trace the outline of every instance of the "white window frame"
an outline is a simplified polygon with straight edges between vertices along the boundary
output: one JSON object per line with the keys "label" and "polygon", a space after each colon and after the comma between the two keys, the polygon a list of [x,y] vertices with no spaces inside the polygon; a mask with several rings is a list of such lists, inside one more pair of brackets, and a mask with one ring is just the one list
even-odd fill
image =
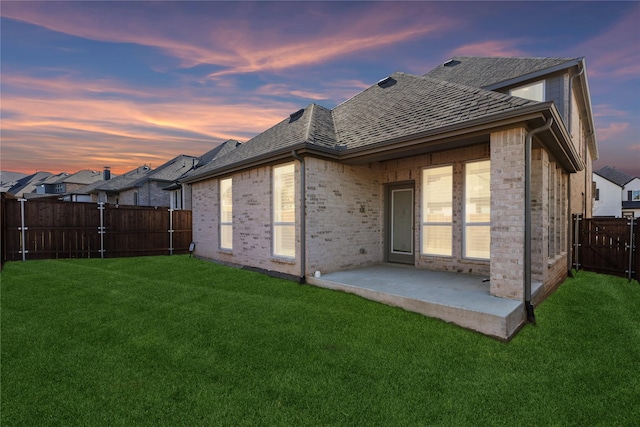
{"label": "white window frame", "polygon": [[[272,250],[273,256],[294,259],[296,254],[295,233],[296,218],[295,193],[295,162],[283,164],[274,166],[272,170]],[[284,242],[278,240],[283,232],[293,233],[293,247],[284,247]],[[291,181],[294,187],[285,191],[282,180],[284,176],[292,174]],[[281,208],[285,203],[288,208],[285,213]],[[289,219],[284,220],[283,212]]]}
{"label": "white window frame", "polygon": [[[509,91],[509,95],[518,97],[534,101],[543,102],[546,98],[546,88],[545,79],[540,81],[534,82],[514,88]],[[541,100],[531,94],[527,93],[527,91],[537,86],[541,86]]]}
{"label": "white window frame", "polygon": [[[233,250],[233,188],[232,177],[219,180],[219,196],[220,204],[219,202],[220,214],[219,243],[220,249],[227,250]],[[228,198],[225,198],[225,194],[228,188],[230,193]],[[230,239],[226,239],[225,237],[230,237]]]}
{"label": "white window frame", "polygon": [[[423,168],[422,172],[421,217],[421,240],[420,249],[421,255],[429,256],[450,257],[453,255],[453,165],[439,165],[433,167]],[[439,171],[444,173],[450,177],[451,185],[448,189],[448,199],[450,212],[448,221],[428,221],[428,210],[430,207],[427,201],[428,192],[430,189],[427,183],[427,173]],[[450,244],[447,251],[429,251],[426,245],[428,237],[428,229],[439,229],[437,228],[448,229],[449,234]]]}
{"label": "white window frame", "polygon": [[[489,205],[488,203],[489,212],[487,213],[489,220],[487,221],[469,221],[467,214],[471,204],[470,198],[472,191],[469,187],[470,183],[468,178],[469,166],[470,165],[482,163],[487,163],[489,171],[491,170],[490,161],[489,159],[482,159],[484,160],[477,161],[465,162],[464,179],[464,194],[463,217],[463,241],[462,250],[464,259],[485,260],[490,260],[491,221],[490,223],[491,206],[490,172],[489,175],[488,186],[487,190],[489,199]],[[485,257],[479,256],[473,256],[468,253],[468,248],[467,244],[469,243],[468,232],[472,230],[468,229],[476,227],[486,227],[489,237],[489,248],[487,248],[489,255]]]}

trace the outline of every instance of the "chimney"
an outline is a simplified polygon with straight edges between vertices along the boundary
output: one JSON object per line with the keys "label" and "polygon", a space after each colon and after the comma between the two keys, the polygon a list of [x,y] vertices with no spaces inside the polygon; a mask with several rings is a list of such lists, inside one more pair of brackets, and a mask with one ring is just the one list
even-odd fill
{"label": "chimney", "polygon": [[109,180],[111,176],[110,171],[110,167],[105,165],[103,175],[103,180]]}

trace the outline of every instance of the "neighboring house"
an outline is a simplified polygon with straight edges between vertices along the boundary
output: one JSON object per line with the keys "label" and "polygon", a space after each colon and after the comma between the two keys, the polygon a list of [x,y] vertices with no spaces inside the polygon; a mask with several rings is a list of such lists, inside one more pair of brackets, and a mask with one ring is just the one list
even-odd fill
{"label": "neighboring house", "polygon": [[65,199],[65,195],[94,182],[102,180],[103,175],[101,172],[93,170],[81,170],[81,171],[71,174],[65,172],[55,175],[53,175],[42,181],[37,187],[35,192],[39,195],[59,195],[61,199]]}
{"label": "neighboring house", "polygon": [[181,176],[176,179],[170,186],[164,188],[164,190],[170,192],[170,209],[180,209],[191,210],[192,205],[191,202],[191,184],[183,184],[180,182],[181,178],[196,169],[201,168],[209,164],[216,158],[226,154],[241,144],[239,141],[230,139],[224,142],[218,146],[197,158],[192,167]]}
{"label": "neighboring house", "polygon": [[[331,110],[313,103],[205,166],[188,173],[180,182],[191,185],[195,254],[218,261],[276,272],[304,281],[316,271],[327,273],[387,262],[408,264],[417,268],[486,275],[491,280],[485,285],[492,296],[521,300],[526,297],[525,274],[530,269],[530,279],[541,284],[543,297],[564,279],[570,269],[570,213],[591,214],[591,163],[597,152],[584,59],[553,58],[455,58],[422,77],[396,72]],[[527,216],[534,234],[526,234]],[[531,162],[530,177],[525,173],[527,160]],[[581,178],[587,170],[589,180]]]}
{"label": "neighboring house", "polygon": [[69,177],[65,182],[65,191],[60,200],[75,202],[90,202],[94,201],[90,193],[94,189],[101,185],[112,178],[109,167],[105,167],[104,171],[101,172],[92,170],[83,170]]}
{"label": "neighboring house", "polygon": [[640,217],[640,178],[634,177],[610,167],[606,166],[593,173],[593,181],[595,185],[595,189],[593,213],[594,216],[615,217],[619,217],[629,216]]}
{"label": "neighboring house", "polygon": [[17,172],[5,171],[0,171],[0,192],[8,193],[11,188],[16,185],[19,180],[26,177],[27,174]]}
{"label": "neighboring house", "polygon": [[115,178],[111,179],[88,191],[93,197],[93,201],[105,202],[112,204],[144,206],[169,207],[171,203],[171,193],[163,190],[172,184],[187,171],[193,169],[197,158],[192,156],[180,155],[154,169],[144,165]]}
{"label": "neighboring house", "polygon": [[26,197],[30,194],[35,194],[38,187],[41,183],[52,175],[50,172],[41,171],[24,177],[20,179],[10,188],[9,188],[7,192],[19,198]]}

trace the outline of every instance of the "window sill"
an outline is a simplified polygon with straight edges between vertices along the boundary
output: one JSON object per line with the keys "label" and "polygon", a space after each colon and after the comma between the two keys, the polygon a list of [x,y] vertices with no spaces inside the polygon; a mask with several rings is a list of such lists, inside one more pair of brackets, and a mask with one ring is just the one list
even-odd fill
{"label": "window sill", "polygon": [[296,264],[296,258],[291,258],[276,256],[272,256],[270,259],[271,261],[276,263],[293,265]]}
{"label": "window sill", "polygon": [[218,253],[224,254],[233,255],[233,250],[231,249],[218,248]]}

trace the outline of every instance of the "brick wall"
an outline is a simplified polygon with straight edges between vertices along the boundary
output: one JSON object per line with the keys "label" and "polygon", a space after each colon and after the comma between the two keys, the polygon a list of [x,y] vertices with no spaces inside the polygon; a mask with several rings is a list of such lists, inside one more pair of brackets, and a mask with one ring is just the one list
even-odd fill
{"label": "brick wall", "polygon": [[[279,258],[272,255],[271,238],[272,230],[271,177],[272,167],[260,167],[232,175],[233,213],[233,250],[223,250],[219,249],[219,220],[220,216],[219,195],[219,179],[212,179],[192,184],[193,238],[196,244],[195,255],[237,265],[254,267],[296,276],[300,275],[300,236],[299,221],[296,230],[296,259]],[[296,194],[299,194],[299,164],[296,165]],[[296,215],[300,217],[299,197],[296,197]]]}
{"label": "brick wall", "polygon": [[491,294],[500,297],[515,299],[523,299],[524,247],[524,142],[526,132],[524,128],[516,128],[491,134],[491,231],[492,235],[490,268],[491,282]]}
{"label": "brick wall", "polygon": [[307,176],[307,245],[308,249],[307,274],[312,274],[316,271],[328,272],[341,270],[383,262],[383,189],[378,177],[377,164],[364,166],[351,166],[314,158],[306,158]]}

